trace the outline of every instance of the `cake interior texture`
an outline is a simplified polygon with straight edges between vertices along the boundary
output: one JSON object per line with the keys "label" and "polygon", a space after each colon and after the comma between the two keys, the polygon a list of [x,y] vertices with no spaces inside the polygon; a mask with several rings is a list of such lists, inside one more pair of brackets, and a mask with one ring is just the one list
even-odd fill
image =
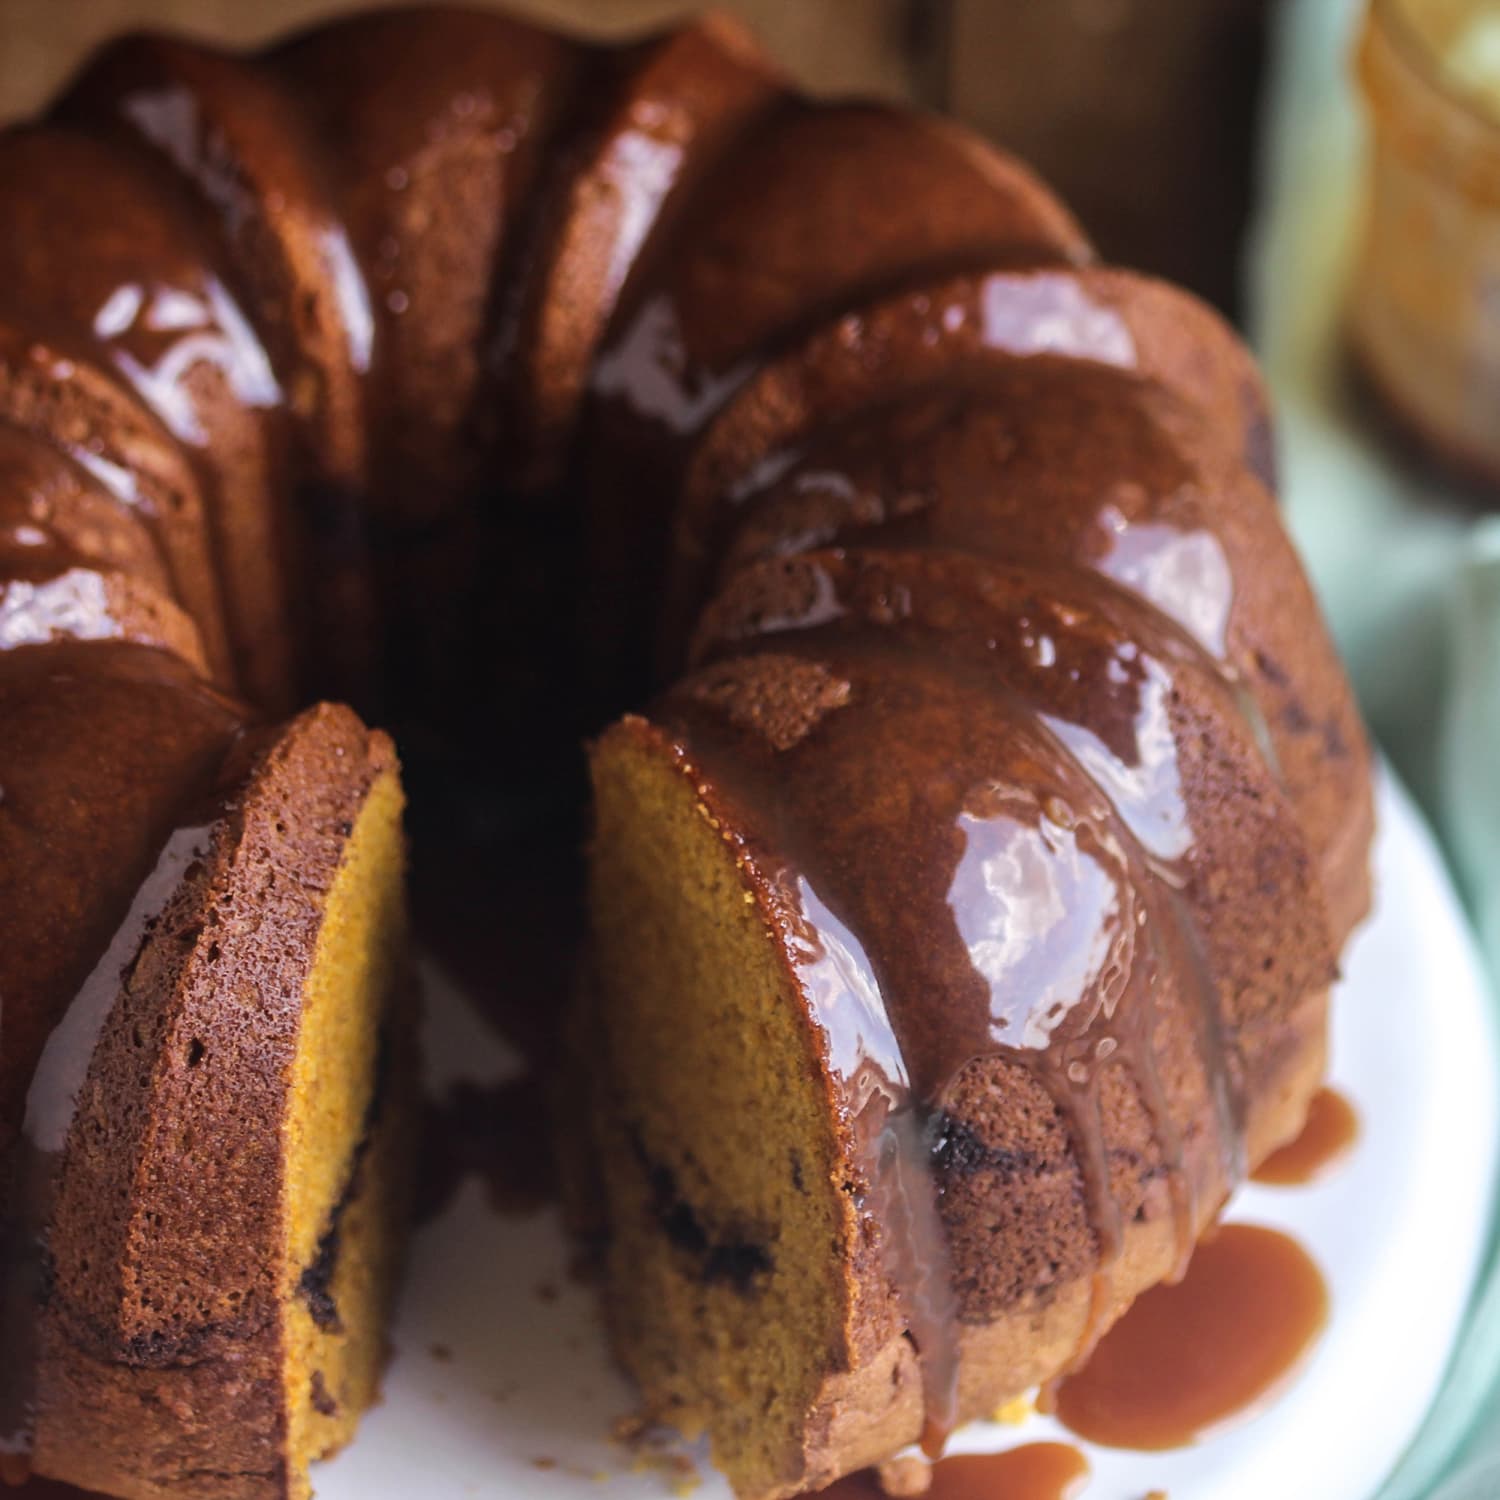
{"label": "cake interior texture", "polygon": [[414,1042],[403,889],[402,792],[392,769],[373,782],[356,817],[330,886],[307,980],[284,1131],[287,1143],[285,1286],[290,1467],[296,1476],[352,1439],[360,1414],[376,1399],[386,1347],[385,1326],[394,1297],[413,1148],[414,1111],[409,1067],[391,1062],[393,1049],[411,1053]]}
{"label": "cake interior texture", "polygon": [[716,1462],[755,1489],[800,1471],[799,1434],[828,1366],[850,1337],[841,1274],[854,1224],[838,1119],[827,1107],[818,1041],[797,1001],[784,959],[768,942],[753,895],[687,777],[621,727],[617,752],[599,760],[591,898],[596,962],[606,1003],[589,1040],[604,1062],[593,1105],[600,1167],[608,1181],[610,1285],[632,1290],[607,1304],[616,1349],[657,1402],[655,1415],[691,1436],[712,1428]]}

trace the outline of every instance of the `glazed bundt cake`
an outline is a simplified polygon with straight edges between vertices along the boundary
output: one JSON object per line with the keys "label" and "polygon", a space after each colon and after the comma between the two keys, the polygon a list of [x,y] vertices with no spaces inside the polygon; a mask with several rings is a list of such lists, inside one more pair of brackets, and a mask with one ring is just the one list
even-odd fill
{"label": "glazed bundt cake", "polygon": [[1245,1167],[1297,1129],[1322,1067],[1326,988],[1367,896],[1369,757],[1349,692],[1276,514],[1266,402],[1249,358],[1214,315],[1167,285],[1098,265],[1083,231],[1023,166],[949,124],[893,107],[808,101],[733,23],[716,18],[621,47],[581,43],[493,14],[435,7],[342,20],[246,59],[167,37],[129,37],[95,57],[44,120],[0,137],[0,990],[0,1448],[20,1467],[120,1496],[296,1497],[374,1395],[413,1145],[413,996],[405,950],[400,784],[392,742],[329,696],[385,724],[432,785],[522,785],[592,733],[591,934],[559,1126],[576,1221],[601,1244],[609,1330],[653,1418],[710,1434],[716,1459],[746,1500],[788,1495],[945,1432],[1073,1365],[1136,1292],[1177,1270]]}
{"label": "glazed bundt cake", "polygon": [[39,1472],[116,1495],[262,1496],[306,1494],[306,1462],[344,1443],[376,1390],[401,1238],[414,1113],[411,985],[404,983],[401,796],[392,747],[342,707],[312,708],[278,730],[247,728],[243,712],[162,647],[117,640],[23,646],[6,653],[1,681],[0,927],[5,936],[6,1011],[0,1092],[6,1172],[6,1272],[0,1314],[0,1414],[7,1443]]}

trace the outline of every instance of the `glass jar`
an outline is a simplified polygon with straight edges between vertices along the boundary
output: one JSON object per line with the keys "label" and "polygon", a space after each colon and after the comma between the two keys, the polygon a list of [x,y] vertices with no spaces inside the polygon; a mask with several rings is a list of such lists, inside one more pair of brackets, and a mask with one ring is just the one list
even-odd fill
{"label": "glass jar", "polygon": [[1358,48],[1357,67],[1372,126],[1369,214],[1352,289],[1351,338],[1362,370],[1399,423],[1428,449],[1500,493],[1500,5],[1494,0],[1372,0]]}

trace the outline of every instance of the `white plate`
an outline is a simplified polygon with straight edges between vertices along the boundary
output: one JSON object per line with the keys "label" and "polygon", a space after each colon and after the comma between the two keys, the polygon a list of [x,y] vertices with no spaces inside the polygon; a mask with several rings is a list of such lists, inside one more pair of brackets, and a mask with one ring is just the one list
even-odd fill
{"label": "white plate", "polygon": [[[1484,982],[1450,885],[1428,835],[1401,790],[1382,779],[1376,914],[1353,944],[1333,1014],[1333,1080],[1359,1110],[1364,1129],[1355,1155],[1325,1183],[1302,1189],[1246,1188],[1233,1203],[1231,1217],[1287,1229],[1314,1255],[1330,1285],[1332,1320],[1315,1353],[1275,1405],[1191,1448],[1163,1454],[1123,1453],[1084,1446],[1094,1470],[1087,1500],[1135,1500],[1152,1488],[1168,1489],[1173,1500],[1264,1500],[1268,1496],[1367,1500],[1408,1442],[1432,1398],[1463,1312],[1489,1225],[1497,1143],[1497,1050]],[[319,1500],[483,1500],[662,1500],[685,1476],[661,1463],[648,1467],[609,1439],[612,1423],[632,1410],[632,1393],[606,1359],[591,1292],[566,1276],[568,1249],[552,1211],[518,1219],[494,1213],[478,1180],[469,1180],[443,1216],[418,1235],[382,1405],[367,1418],[355,1444],[315,1474]],[[493,1082],[516,1063],[452,993],[438,987],[433,996],[431,1066],[436,1087],[462,1077]],[[1018,1429],[977,1425],[959,1434],[954,1451],[983,1451],[1066,1434],[1037,1417]],[[693,1454],[703,1481],[696,1500],[727,1500],[728,1487]]]}

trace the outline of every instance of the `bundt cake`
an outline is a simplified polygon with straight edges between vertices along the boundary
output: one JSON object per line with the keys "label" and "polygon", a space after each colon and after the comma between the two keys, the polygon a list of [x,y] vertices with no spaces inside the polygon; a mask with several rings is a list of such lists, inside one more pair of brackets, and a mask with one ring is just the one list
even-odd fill
{"label": "bundt cake", "polygon": [[243,712],[161,645],[114,639],[29,645],[6,652],[1,680],[0,926],[7,951],[0,1134],[6,1165],[6,1267],[0,1318],[0,1416],[7,1441],[36,1471],[115,1495],[260,1496],[306,1494],[306,1462],[345,1442],[376,1389],[401,1237],[415,1108],[412,986],[404,981],[401,794],[391,743],[339,706],[312,708],[276,730],[247,727]]}
{"label": "bundt cake", "polygon": [[1326,988],[1367,896],[1369,757],[1348,689],[1276,514],[1266,401],[1249,358],[1214,315],[1171,287],[1100,265],[1075,221],[1020,164],[946,123],[889,106],[809,102],[731,21],[714,18],[622,47],[585,44],[491,13],[431,7],[344,19],[246,58],[168,37],[128,37],[93,58],[45,118],[0,142],[0,821],[0,1448],[17,1466],[122,1497],[295,1498],[374,1395],[413,1146],[414,1016],[402,904],[402,795],[392,742],[329,696],[383,723],[451,805],[451,768],[540,797],[541,772],[588,728],[594,799],[587,978],[571,1021],[560,1135],[575,1221],[600,1242],[611,1339],[654,1418],[700,1432],[745,1500],[785,1496],[924,1441],[1071,1366],[1138,1290],[1176,1271],[1244,1168],[1296,1130],[1322,1069]]}

